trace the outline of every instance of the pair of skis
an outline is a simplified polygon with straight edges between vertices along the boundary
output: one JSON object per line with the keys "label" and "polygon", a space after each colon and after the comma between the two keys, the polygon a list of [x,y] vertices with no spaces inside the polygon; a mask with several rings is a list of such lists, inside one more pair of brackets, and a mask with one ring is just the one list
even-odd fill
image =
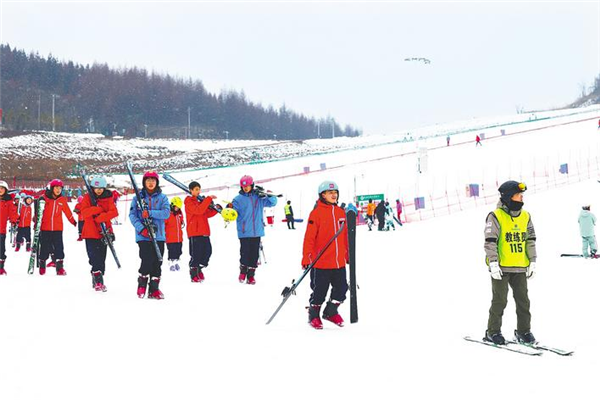
{"label": "pair of skis", "polygon": [[35,266],[38,261],[40,248],[40,236],[42,219],[45,207],[45,201],[43,195],[37,199],[35,207],[35,222],[33,238],[32,243],[32,249],[31,251],[28,269],[28,274],[33,274]]}
{"label": "pair of skis", "polygon": [[[565,257],[582,258],[586,258],[585,256],[581,254],[561,254],[561,257]],[[591,258],[595,259],[600,258],[600,256],[599,254],[595,254],[588,257],[587,258]]]}
{"label": "pair of skis", "polygon": [[499,345],[487,340],[481,339],[477,339],[467,336],[464,340],[477,343],[504,350],[531,356],[540,356],[545,352],[549,352],[563,356],[570,356],[574,354],[574,351],[570,351],[543,345],[538,343],[530,344],[519,343],[519,342],[512,340],[507,340],[505,345]]}
{"label": "pair of skis", "polygon": [[310,272],[316,263],[327,249],[344,230],[344,227],[347,227],[349,252],[350,274],[350,319],[352,324],[358,321],[356,289],[355,256],[356,213],[352,210],[347,212],[346,221],[326,244],[317,255],[315,259],[302,273],[297,280],[293,280],[291,287],[285,287],[282,292],[283,299],[278,307],[265,324],[270,324],[275,317],[290,297],[302,281]]}
{"label": "pair of skis", "polygon": [[[102,239],[103,243],[108,246],[119,269],[122,267],[119,260],[113,243],[115,239],[113,233],[108,231],[106,225],[103,221],[102,223],[100,223]],[[82,171],[81,174],[88,192],[92,206],[97,207],[97,202],[96,195],[93,190],[86,175],[85,171]]]}

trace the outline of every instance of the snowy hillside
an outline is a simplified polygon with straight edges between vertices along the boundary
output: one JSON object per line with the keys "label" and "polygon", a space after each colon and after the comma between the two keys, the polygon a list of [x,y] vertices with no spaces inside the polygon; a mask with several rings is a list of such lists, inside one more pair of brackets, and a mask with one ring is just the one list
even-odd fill
{"label": "snowy hillside", "polygon": [[[204,284],[192,284],[186,271],[172,272],[163,266],[163,301],[139,300],[135,295],[139,259],[132,228],[126,217],[130,196],[119,203],[122,225],[116,226],[117,250],[124,268],[117,270],[113,260],[107,256],[106,293],[93,292],[84,244],[76,241],[76,229],[65,226],[66,277],[55,276],[51,268],[45,276],[27,275],[27,254],[8,250],[7,275],[0,277],[0,399],[21,400],[48,399],[130,399],[143,397],[169,399],[328,399],[337,398],[364,399],[508,399],[584,399],[596,397],[595,377],[600,348],[594,337],[600,326],[595,316],[600,294],[596,288],[600,275],[600,260],[562,259],[559,254],[580,252],[577,217],[582,205],[591,203],[593,212],[600,216],[599,154],[600,150],[599,111],[586,113],[514,125],[502,136],[498,127],[488,129],[482,147],[475,147],[473,132],[453,136],[447,147],[445,135],[417,142],[399,143],[268,163],[174,173],[181,181],[199,180],[206,192],[228,201],[236,194],[240,175],[250,174],[271,190],[285,194],[276,208],[276,225],[267,231],[264,241],[267,263],[258,267],[256,287],[237,283],[239,247],[234,225],[226,228],[218,216],[211,220],[213,253]],[[300,263],[304,224],[292,232],[281,223],[284,201],[290,199],[298,216],[306,218],[314,203],[318,182],[331,178],[340,184],[341,201],[351,202],[353,195],[381,193],[391,200],[402,198],[409,223],[391,232],[370,232],[363,226],[358,227],[357,244],[359,323],[340,328],[326,322],[324,331],[314,331],[306,324],[309,284],[305,281],[269,327],[264,324],[281,300],[280,291],[301,273]],[[543,343],[575,350],[573,358],[546,354],[537,358],[497,350],[461,340],[464,335],[479,337],[484,334],[491,295],[489,275],[484,263],[483,240],[484,219],[497,200],[496,185],[509,178],[526,182],[525,207],[531,214],[538,236],[538,274],[530,283],[533,334]],[[508,337],[516,326],[514,304],[511,298],[504,317],[503,333]],[[418,148],[427,148],[427,166],[417,173]],[[480,184],[481,197],[466,197],[465,185]],[[414,197],[425,197],[426,209],[414,210]],[[169,196],[179,191],[163,180],[162,185]],[[557,172],[562,164],[568,164],[569,175]],[[341,305],[341,314],[349,321],[347,304]],[[187,243],[184,243],[184,264],[189,260]],[[125,183],[124,176],[115,175],[115,183]]]}

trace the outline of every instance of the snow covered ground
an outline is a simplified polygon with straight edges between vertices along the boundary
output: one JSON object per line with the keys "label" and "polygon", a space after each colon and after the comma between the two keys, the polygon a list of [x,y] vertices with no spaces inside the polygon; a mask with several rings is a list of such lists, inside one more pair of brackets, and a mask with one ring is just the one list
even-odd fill
{"label": "snow covered ground", "polygon": [[[93,292],[84,244],[76,241],[76,229],[65,227],[67,277],[57,277],[51,268],[45,276],[27,276],[27,254],[8,250],[7,275],[0,278],[0,399],[127,399],[134,398],[195,399],[264,399],[393,398],[528,399],[593,398],[598,394],[595,377],[600,357],[600,345],[593,335],[600,329],[598,318],[600,260],[566,259],[559,254],[580,252],[577,217],[582,204],[591,203],[593,212],[600,212],[597,160],[600,141],[596,114],[576,118],[579,122],[484,141],[479,149],[470,143],[445,147],[445,139],[427,141],[429,159],[427,172],[416,174],[416,155],[400,144],[272,163],[174,174],[183,181],[198,179],[204,188],[228,186],[211,192],[228,201],[236,194],[235,184],[242,173],[249,173],[268,187],[285,194],[277,208],[276,226],[268,229],[264,242],[267,262],[258,269],[256,287],[237,283],[239,248],[234,226],[224,227],[218,216],[211,220],[213,253],[204,284],[191,284],[187,273],[164,270],[161,288],[167,298],[163,301],[139,300],[135,295],[139,259],[130,224],[116,226],[117,250],[124,268],[117,270],[109,254],[107,259],[106,294]],[[281,221],[283,202],[290,198],[298,216],[306,218],[316,198],[316,187],[321,180],[335,179],[341,187],[341,201],[349,202],[353,194],[384,193],[391,199],[433,194],[441,187],[450,192],[469,183],[493,184],[509,178],[525,181],[531,189],[525,194],[525,207],[532,215],[538,237],[538,274],[530,283],[533,334],[547,344],[576,350],[573,358],[546,354],[537,358],[497,350],[461,340],[464,335],[483,336],[491,295],[489,275],[484,263],[483,232],[485,218],[495,203],[495,187],[486,188],[487,199],[464,199],[463,213],[449,206],[446,214],[428,215],[426,220],[407,224],[393,232],[368,232],[364,225],[358,228],[357,244],[359,323],[340,328],[325,321],[324,331],[313,331],[305,321],[309,284],[305,281],[269,327],[264,324],[279,303],[281,290],[301,273],[300,262],[304,225],[290,232]],[[509,337],[517,323],[511,298],[505,313],[503,332]],[[561,163],[568,163],[574,178],[552,175]],[[324,161],[329,169],[309,174],[302,173],[305,165],[315,171]],[[414,208],[406,210],[411,221],[420,219]],[[527,175],[547,167],[547,176]],[[164,181],[165,192],[172,194],[178,191]],[[121,220],[125,217],[128,201],[122,201]],[[341,306],[342,315],[349,320],[347,303]],[[183,263],[188,260],[186,242]]]}

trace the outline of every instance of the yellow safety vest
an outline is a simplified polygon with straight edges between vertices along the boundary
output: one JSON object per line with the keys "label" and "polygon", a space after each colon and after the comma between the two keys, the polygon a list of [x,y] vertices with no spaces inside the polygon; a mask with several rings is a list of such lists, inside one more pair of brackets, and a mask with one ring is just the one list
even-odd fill
{"label": "yellow safety vest", "polygon": [[291,213],[290,211],[291,205],[287,204],[286,203],[284,207],[285,215],[290,215]]}
{"label": "yellow safety vest", "polygon": [[530,263],[527,253],[526,245],[527,237],[527,228],[530,216],[526,211],[522,211],[518,217],[513,217],[502,209],[496,209],[494,212],[499,222],[500,230],[498,241],[498,254],[500,266],[507,268],[513,267],[520,268],[528,267]]}

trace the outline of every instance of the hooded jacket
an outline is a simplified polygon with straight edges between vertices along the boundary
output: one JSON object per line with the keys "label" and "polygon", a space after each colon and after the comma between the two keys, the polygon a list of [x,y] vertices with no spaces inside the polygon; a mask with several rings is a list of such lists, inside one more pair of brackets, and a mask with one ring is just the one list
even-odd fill
{"label": "hooded jacket", "polygon": [[63,231],[63,213],[71,223],[75,226],[76,222],[65,197],[61,194],[56,197],[55,198],[52,189],[46,189],[44,195],[42,196],[45,202],[44,211],[42,215],[41,231]]}
{"label": "hooded jacket", "polygon": [[7,222],[16,223],[18,218],[17,210],[14,204],[12,197],[6,192],[0,199],[0,234],[7,234]]}
{"label": "hooded jacket", "polygon": [[263,211],[264,207],[274,207],[277,203],[277,197],[271,196],[260,197],[253,189],[250,193],[246,193],[240,190],[239,195],[235,197],[232,203],[234,209],[238,212],[237,225],[238,238],[256,237],[260,237],[264,236]]}
{"label": "hooded jacket", "polygon": [[581,210],[578,220],[579,225],[580,229],[580,233],[582,237],[588,237],[595,236],[594,227],[595,227],[596,219],[595,215],[588,210]]}
{"label": "hooded jacket", "polygon": [[[346,222],[346,215],[343,209],[336,205],[330,204],[323,201],[318,201],[316,206],[310,214],[304,239],[302,265],[309,265],[314,261],[319,253],[340,228],[342,222]],[[314,266],[314,268],[321,269],[337,269],[344,268],[349,260],[348,251],[347,231],[345,223],[343,230],[324,252]]]}
{"label": "hooded jacket", "polygon": [[106,227],[109,232],[112,232],[112,227],[111,220],[118,216],[118,211],[112,199],[112,191],[105,189],[103,193],[98,197],[96,198],[97,206],[93,206],[91,200],[89,193],[85,194],[80,204],[80,217],[84,222],[82,232],[82,238],[87,239],[101,239],[102,237],[100,223],[105,223]]}
{"label": "hooded jacket", "polygon": [[[166,195],[163,194],[159,186],[158,185],[152,194],[148,194],[145,188],[140,191],[141,198],[148,205],[149,215],[153,223],[156,227],[156,241],[166,241],[165,228],[165,220],[169,218],[170,212],[169,201]],[[137,200],[135,198],[131,204],[129,215],[130,220],[135,229],[136,235],[136,242],[145,241],[151,241],[151,239],[140,234],[145,228],[142,217],[142,211],[139,209]]]}

